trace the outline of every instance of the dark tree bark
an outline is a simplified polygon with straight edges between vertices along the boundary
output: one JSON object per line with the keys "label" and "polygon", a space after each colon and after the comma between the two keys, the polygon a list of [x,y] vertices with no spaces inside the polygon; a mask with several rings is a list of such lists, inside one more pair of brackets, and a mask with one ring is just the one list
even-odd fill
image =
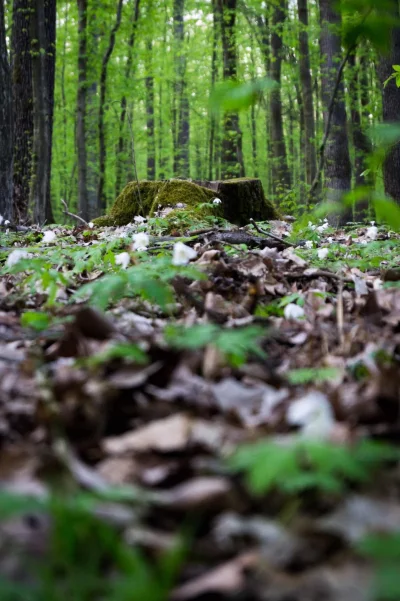
{"label": "dark tree bark", "polygon": [[87,18],[88,4],[87,0],[77,0],[78,10],[78,78],[76,138],[78,161],[78,208],[80,216],[86,220],[89,219],[88,193],[87,176],[87,156],[86,133],[87,97],[87,82],[88,68],[87,45]]}
{"label": "dark tree bark", "polygon": [[310,186],[315,177],[317,165],[316,161],[315,140],[315,125],[313,99],[312,82],[310,66],[309,41],[308,36],[308,7],[307,0],[297,0],[298,8],[298,16],[301,27],[299,35],[299,50],[300,54],[299,61],[302,103],[304,120],[304,147],[306,174],[306,181]]}
{"label": "dark tree bark", "polygon": [[53,121],[54,103],[55,59],[56,17],[56,0],[35,0],[31,6],[30,32],[31,40],[33,116],[32,169],[32,174],[30,186],[30,203],[32,207],[34,221],[41,223],[53,221],[50,195]]}
{"label": "dark tree bark", "polygon": [[[341,78],[332,108],[331,127],[325,150],[325,184],[327,201],[340,202],[343,194],[351,189],[351,166],[349,152],[346,109],[344,99],[344,88],[343,79]],[[322,97],[324,113],[325,128],[329,117],[329,109],[337,78],[337,73],[341,58],[341,41],[340,34],[341,16],[334,9],[331,0],[320,0],[320,15],[322,28],[320,42],[322,61],[321,71],[322,75]],[[342,224],[352,219],[352,211],[350,210],[331,216],[330,220],[333,225]]]}
{"label": "dark tree bark", "polygon": [[272,161],[272,179],[273,193],[279,199],[291,188],[291,179],[287,159],[286,149],[283,125],[281,90],[282,50],[283,46],[282,35],[282,28],[287,16],[286,5],[286,0],[279,0],[273,7],[272,11],[271,26],[271,55],[270,74],[272,79],[279,83],[279,87],[272,91],[269,98],[270,118],[270,126]]}
{"label": "dark tree bark", "polygon": [[190,111],[186,80],[186,57],[184,51],[184,16],[185,0],[174,0],[173,7],[173,32],[175,44],[175,71],[174,94],[173,126],[174,142],[174,174],[183,177],[189,177],[190,173],[190,159],[189,152],[190,130]]}
{"label": "dark tree bark", "polygon": [[[122,186],[122,180],[125,175],[126,161],[125,154],[126,156],[127,148],[125,130],[125,125],[127,114],[127,97],[124,93],[121,100],[121,107],[119,131],[119,136],[117,148],[116,186],[116,195],[120,193]],[[135,0],[131,24],[131,31],[128,43],[128,48],[127,59],[125,67],[125,80],[127,86],[131,78],[133,62],[133,53],[136,37],[137,26],[140,13],[140,0]]]}
{"label": "dark tree bark", "polygon": [[[385,123],[396,123],[400,122],[400,90],[393,79],[383,88],[383,83],[389,78],[393,71],[393,65],[400,65],[400,26],[393,26],[389,33],[390,37],[390,54],[381,56],[378,65],[378,74],[382,87],[383,119]],[[389,151],[386,156],[383,166],[383,172],[385,192],[400,204],[400,143],[396,143]],[[399,5],[397,0],[392,0],[393,7],[391,13],[394,18],[399,19]]]}
{"label": "dark tree bark", "polygon": [[[223,134],[221,159],[222,165],[222,177],[227,178],[244,177],[245,173],[242,146],[242,134],[239,122],[239,116],[237,112],[228,112],[224,115],[223,126],[224,130]],[[221,22],[221,28],[223,55],[223,73],[224,79],[236,79],[237,75],[236,23],[236,18],[237,0],[219,0],[221,13],[222,17]]]}
{"label": "dark tree bark", "polygon": [[22,222],[26,221],[28,214],[30,180],[31,176],[31,164],[33,129],[33,113],[31,51],[31,43],[29,23],[31,0],[14,0],[13,7],[13,19],[11,43],[11,58],[14,108],[14,162],[13,185],[13,218],[15,222]]}
{"label": "dark tree bark", "polygon": [[121,23],[123,0],[118,0],[116,19],[113,27],[111,31],[107,48],[102,60],[100,80],[100,95],[98,120],[99,140],[99,171],[98,194],[99,211],[102,213],[106,212],[107,204],[105,188],[106,154],[105,125],[104,116],[107,88],[107,78],[108,66],[115,44],[115,37]]}
{"label": "dark tree bark", "polygon": [[13,176],[12,172],[13,168],[13,123],[11,75],[6,42],[3,0],[0,0],[0,103],[0,212],[3,218],[10,219],[12,215],[12,195],[13,187],[12,183]]}
{"label": "dark tree bark", "polygon": [[146,120],[147,130],[146,134],[147,146],[147,180],[155,180],[156,164],[156,147],[155,134],[154,111],[154,79],[152,71],[152,56],[153,46],[150,38],[146,43],[147,48],[146,57],[146,76],[145,80],[146,96]]}

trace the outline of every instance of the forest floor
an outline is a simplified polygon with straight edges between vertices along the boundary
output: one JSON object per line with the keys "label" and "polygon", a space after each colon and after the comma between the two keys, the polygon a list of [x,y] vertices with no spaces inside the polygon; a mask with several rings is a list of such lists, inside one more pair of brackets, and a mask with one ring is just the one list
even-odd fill
{"label": "forest floor", "polygon": [[285,221],[259,224],[284,242],[262,235],[249,226],[244,233],[254,238],[246,244],[223,240],[211,229],[182,239],[197,255],[183,247],[173,250],[174,240],[159,237],[156,223],[149,241],[142,235],[150,225],[140,222],[120,228],[52,227],[43,231],[1,232],[0,315],[0,516],[0,590],[2,599],[125,601],[129,599],[187,601],[233,599],[261,601],[359,601],[372,598],[399,599],[400,511],[399,431],[400,427],[400,237],[382,227],[356,225],[335,232],[322,221],[294,233]]}

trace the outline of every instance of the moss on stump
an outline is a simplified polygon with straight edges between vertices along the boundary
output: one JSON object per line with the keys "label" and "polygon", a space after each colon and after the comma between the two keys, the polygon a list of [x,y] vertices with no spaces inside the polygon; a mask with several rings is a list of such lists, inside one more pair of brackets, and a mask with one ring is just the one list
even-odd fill
{"label": "moss on stump", "polygon": [[[145,181],[128,183],[116,199],[108,215],[93,220],[97,226],[119,226],[129,224],[136,215],[153,216],[159,208],[174,207],[179,203],[185,204],[188,212],[192,207],[198,217],[209,214],[218,215],[237,225],[243,225],[248,223],[251,217],[256,220],[266,220],[279,218],[279,214],[273,204],[265,198],[262,184],[260,179],[242,178],[211,182],[198,182],[174,179],[163,181]],[[211,208],[203,207],[199,209],[199,205],[208,203],[217,196],[221,199],[222,203]],[[172,213],[167,217],[173,217]]]}
{"label": "moss on stump", "polygon": [[[176,205],[182,203],[194,209],[201,204],[210,202],[215,196],[212,191],[193,182],[185,180],[172,179],[164,181],[140,181],[138,186],[137,182],[129,182],[116,199],[108,215],[93,220],[96,225],[103,226],[119,226],[129,224],[136,215],[153,216],[158,209]],[[219,214],[217,210],[205,209],[201,212],[205,214]],[[222,216],[222,209],[218,210]]]}

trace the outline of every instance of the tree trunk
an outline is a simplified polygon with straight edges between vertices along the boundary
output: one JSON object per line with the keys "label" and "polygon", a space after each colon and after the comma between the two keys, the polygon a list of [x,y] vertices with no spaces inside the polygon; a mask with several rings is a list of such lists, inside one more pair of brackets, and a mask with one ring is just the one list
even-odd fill
{"label": "tree trunk", "polygon": [[[400,122],[400,90],[393,79],[383,88],[383,84],[393,72],[393,65],[400,65],[400,26],[393,26],[390,32],[390,55],[381,56],[378,65],[378,74],[382,87],[383,121],[388,124]],[[389,151],[386,156],[383,166],[383,172],[385,191],[391,197],[398,203],[400,203],[400,144],[398,141]],[[399,19],[399,6],[397,0],[392,0],[393,7],[390,14],[397,20]]]}
{"label": "tree trunk", "polygon": [[190,139],[190,112],[189,101],[187,93],[186,76],[186,58],[184,50],[184,14],[185,0],[174,0],[173,7],[173,31],[175,46],[175,71],[174,94],[173,125],[174,153],[174,174],[183,177],[189,177],[190,167],[189,145]]}
{"label": "tree trunk", "polygon": [[[229,112],[224,115],[223,126],[224,130],[222,144],[222,177],[226,178],[239,177],[244,177],[245,173],[242,146],[242,134],[239,123],[239,116],[237,112]],[[221,13],[222,17],[221,22],[221,27],[223,54],[223,73],[224,79],[236,79],[237,75],[236,23],[236,16],[237,0],[219,0]]]}
{"label": "tree trunk", "polygon": [[299,58],[300,74],[301,91],[304,121],[304,147],[306,174],[306,182],[310,186],[315,177],[317,168],[315,146],[315,128],[312,83],[310,64],[309,43],[308,34],[308,9],[307,0],[297,0],[298,8],[298,16],[301,27],[299,35],[299,50],[300,54]]}
{"label": "tree trunk", "polygon": [[99,209],[102,213],[106,211],[107,204],[105,190],[106,160],[106,150],[105,129],[104,116],[107,88],[107,78],[108,64],[112,54],[115,44],[115,37],[121,23],[123,0],[118,0],[116,19],[113,27],[110,33],[109,42],[105,53],[102,60],[100,80],[100,89],[99,112],[98,119],[99,141],[99,170],[98,197]]}
{"label": "tree trunk", "polygon": [[[325,149],[325,184],[327,200],[340,203],[343,194],[351,189],[351,166],[349,152],[348,136],[346,124],[347,118],[344,97],[344,86],[342,78],[339,84],[335,102],[332,107],[332,116],[330,132]],[[321,67],[322,77],[322,98],[324,109],[325,128],[327,123],[329,108],[337,77],[338,66],[341,61],[341,43],[340,32],[341,18],[339,13],[335,12],[331,0],[320,0],[321,35],[320,40],[321,53],[323,62]],[[329,218],[332,225],[342,224],[352,219],[352,211],[349,209],[341,214],[334,214]]]}
{"label": "tree trunk", "polygon": [[146,96],[146,121],[147,129],[146,133],[147,147],[147,180],[155,180],[156,162],[156,149],[155,138],[154,115],[154,79],[152,71],[152,54],[153,48],[152,41],[150,38],[146,43],[146,76],[145,80]]}
{"label": "tree trunk", "polygon": [[53,221],[50,194],[52,146],[52,134],[54,103],[54,98],[56,11],[55,0],[36,0],[32,6],[30,24],[32,67],[33,121],[32,166],[32,174],[30,186],[30,203],[32,207],[34,221],[40,223]]}
{"label": "tree trunk", "polygon": [[[217,56],[218,39],[220,30],[220,22],[221,18],[218,0],[212,0],[213,16],[213,43],[212,50],[211,73],[211,89],[214,87],[217,80],[218,69]],[[209,148],[208,159],[208,176],[209,180],[213,179],[214,156],[215,148],[216,127],[217,123],[214,114],[211,112],[210,119]]]}
{"label": "tree trunk", "polygon": [[3,0],[0,0],[0,79],[1,83],[0,88],[0,213],[4,219],[11,219],[12,214],[13,176],[13,122],[12,99],[12,90],[10,66],[8,60],[8,56],[5,31],[4,12]]}
{"label": "tree trunk", "polygon": [[14,110],[14,155],[13,192],[13,221],[18,222],[23,222],[27,220],[28,214],[30,180],[33,130],[33,111],[31,53],[31,43],[29,23],[31,0],[14,0],[13,7],[13,21],[11,43],[11,56]]}
{"label": "tree trunk", "polygon": [[86,134],[87,94],[87,79],[88,69],[87,46],[87,16],[88,4],[87,0],[77,0],[78,8],[78,78],[76,138],[78,161],[78,209],[79,213],[83,219],[89,220],[87,174],[87,157]]}
{"label": "tree trunk", "polygon": [[291,181],[290,172],[288,166],[283,124],[281,89],[282,50],[283,46],[282,35],[282,28],[287,16],[286,7],[286,0],[278,0],[273,9],[271,21],[271,59],[270,74],[272,79],[279,83],[279,87],[272,91],[269,98],[270,116],[271,149],[272,153],[272,185],[274,194],[279,201],[291,188]]}

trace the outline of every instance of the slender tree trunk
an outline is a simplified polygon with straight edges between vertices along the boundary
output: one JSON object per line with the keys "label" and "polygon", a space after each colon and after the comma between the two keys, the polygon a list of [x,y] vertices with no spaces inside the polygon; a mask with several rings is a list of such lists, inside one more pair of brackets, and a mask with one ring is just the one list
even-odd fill
{"label": "slender tree trunk", "polygon": [[[335,101],[332,108],[332,116],[330,132],[325,149],[325,184],[327,200],[339,203],[344,193],[351,189],[351,168],[347,128],[347,118],[344,97],[344,84],[342,79],[339,85]],[[341,18],[339,13],[335,12],[331,0],[320,0],[320,15],[322,28],[320,42],[323,61],[321,68],[322,76],[322,98],[324,109],[325,127],[327,122],[329,107],[335,86],[338,67],[341,60],[341,43],[340,32]],[[343,224],[352,219],[352,212],[350,208],[349,210],[339,215],[335,214],[331,216],[330,220],[333,225]]]}
{"label": "slender tree trunk", "polygon": [[189,153],[190,131],[190,111],[186,80],[186,58],[184,50],[184,16],[185,0],[174,0],[173,7],[173,27],[175,46],[175,71],[174,104],[173,120],[174,130],[174,174],[184,177],[189,177],[190,173],[190,158]]}
{"label": "slender tree trunk", "polygon": [[87,172],[86,116],[87,114],[87,80],[88,68],[87,45],[87,22],[88,0],[77,0],[78,10],[78,78],[76,138],[78,161],[78,210],[80,214],[85,220],[89,219]]}
{"label": "slender tree trunk", "polygon": [[[384,122],[388,124],[400,122],[400,90],[393,79],[383,88],[383,84],[393,72],[393,65],[400,65],[400,26],[393,26],[389,34],[391,42],[390,54],[381,56],[378,65],[378,74],[382,87],[382,96],[383,118]],[[383,172],[385,192],[400,204],[400,143],[396,143],[387,153],[383,166]],[[398,20],[399,18],[399,5],[397,0],[392,0],[392,5],[391,16]]]}
{"label": "slender tree trunk", "polygon": [[35,0],[31,9],[30,29],[32,53],[32,82],[33,104],[33,132],[32,155],[32,174],[30,188],[30,203],[33,209],[34,221],[42,224],[46,221],[53,221],[50,196],[52,144],[52,133],[54,101],[55,47],[55,38],[56,30],[55,25],[56,11],[55,0]]}
{"label": "slender tree trunk", "polygon": [[62,51],[61,71],[60,82],[62,117],[63,128],[62,131],[62,136],[63,148],[62,152],[63,160],[63,166],[60,172],[60,184],[61,196],[67,203],[69,195],[66,169],[67,163],[67,105],[65,81],[67,44],[67,35],[69,24],[69,4],[66,2],[64,17],[64,41]]}
{"label": "slender tree trunk", "polygon": [[[163,56],[161,67],[162,75],[158,78],[159,82],[159,90],[158,97],[159,95],[158,112],[158,178],[162,180],[165,179],[167,171],[169,170],[169,158],[165,149],[167,138],[166,129],[164,119],[164,84],[165,60],[165,56]],[[164,20],[163,35],[163,44],[165,48],[167,45],[167,13]]]}
{"label": "slender tree trunk", "polygon": [[146,120],[147,130],[146,134],[147,146],[147,180],[154,180],[156,172],[156,147],[155,134],[154,111],[154,79],[152,71],[152,56],[153,46],[150,38],[146,43],[146,76],[145,80],[146,94]]}
{"label": "slender tree trunk", "polygon": [[288,165],[284,133],[283,124],[281,89],[282,49],[283,49],[282,30],[287,15],[286,6],[286,0],[279,0],[273,7],[271,22],[271,63],[270,72],[272,79],[279,83],[279,87],[272,91],[269,98],[271,143],[272,157],[272,183],[274,195],[279,199],[291,188],[291,179]]}
{"label": "slender tree trunk", "polygon": [[297,0],[298,8],[298,16],[301,27],[299,35],[299,49],[300,55],[299,59],[301,91],[304,119],[304,148],[306,172],[306,181],[310,186],[315,177],[317,165],[316,161],[315,140],[315,128],[312,83],[310,64],[309,43],[308,34],[308,9],[307,0]]}
{"label": "slender tree trunk", "polygon": [[0,212],[3,218],[7,219],[11,219],[12,213],[13,181],[13,123],[11,75],[8,57],[5,29],[3,0],[0,0],[0,104]]}
{"label": "slender tree trunk", "polygon": [[[127,149],[125,127],[127,112],[127,97],[124,93],[121,99],[121,106],[118,143],[117,148],[116,181],[116,195],[118,195],[122,187],[122,182],[126,175],[126,159]],[[136,37],[137,26],[140,13],[140,0],[135,0],[131,24],[131,30],[128,42],[127,60],[125,67],[125,85],[128,86],[132,75],[133,57],[133,53]]]}
{"label": "slender tree trunk", "polygon": [[[265,18],[258,16],[256,20],[261,44],[261,49],[264,61],[264,66],[266,77],[271,77],[271,43],[269,26],[268,21],[269,17],[268,13],[265,13]],[[266,131],[267,176],[267,192],[269,197],[273,194],[272,183],[272,172],[271,165],[272,161],[271,134],[270,104],[266,101],[265,105]]]}
{"label": "slender tree trunk", "polygon": [[31,173],[31,164],[33,129],[33,113],[31,51],[30,23],[30,0],[14,0],[13,7],[13,19],[11,43],[11,56],[14,110],[14,145],[13,202],[13,219],[17,222],[25,222],[28,216],[29,192]]}
{"label": "slender tree trunk", "polygon": [[[370,179],[364,175],[367,168],[367,164],[366,160],[371,151],[371,144],[369,139],[363,130],[362,121],[359,88],[359,71],[356,62],[356,50],[349,57],[348,61],[349,69],[349,78],[348,85],[351,107],[352,137],[355,155],[354,160],[354,170],[355,182],[357,186],[365,185],[370,183]],[[368,205],[366,205],[362,212],[368,210]]]}
{"label": "slender tree trunk", "polygon": [[99,208],[100,212],[105,212],[107,207],[107,203],[105,191],[106,161],[106,151],[105,128],[104,116],[107,88],[107,78],[108,66],[115,44],[115,37],[121,23],[123,0],[118,0],[117,11],[115,23],[110,33],[109,42],[105,53],[102,60],[100,80],[100,95],[98,120],[99,140],[99,169],[98,198]]}
{"label": "slender tree trunk", "polygon": [[[213,43],[212,50],[211,73],[211,89],[215,86],[217,80],[218,72],[217,52],[218,44],[218,40],[220,33],[220,25],[221,19],[220,6],[218,0],[212,0],[213,16]],[[217,122],[215,116],[211,112],[210,119],[209,152],[208,157],[208,177],[209,181],[213,181],[213,173],[216,173],[215,168],[216,136]]]}
{"label": "slender tree trunk", "polygon": [[258,178],[258,162],[257,139],[257,125],[255,105],[253,104],[251,107],[250,115],[251,135],[252,158],[253,166],[253,176]]}
{"label": "slender tree trunk", "polygon": [[[223,126],[224,130],[222,145],[222,178],[244,177],[245,173],[242,146],[242,133],[239,122],[239,116],[237,112],[227,112],[224,116]],[[223,73],[224,79],[236,79],[237,75],[236,23],[237,0],[219,0],[221,8],[221,26],[223,57]]]}

